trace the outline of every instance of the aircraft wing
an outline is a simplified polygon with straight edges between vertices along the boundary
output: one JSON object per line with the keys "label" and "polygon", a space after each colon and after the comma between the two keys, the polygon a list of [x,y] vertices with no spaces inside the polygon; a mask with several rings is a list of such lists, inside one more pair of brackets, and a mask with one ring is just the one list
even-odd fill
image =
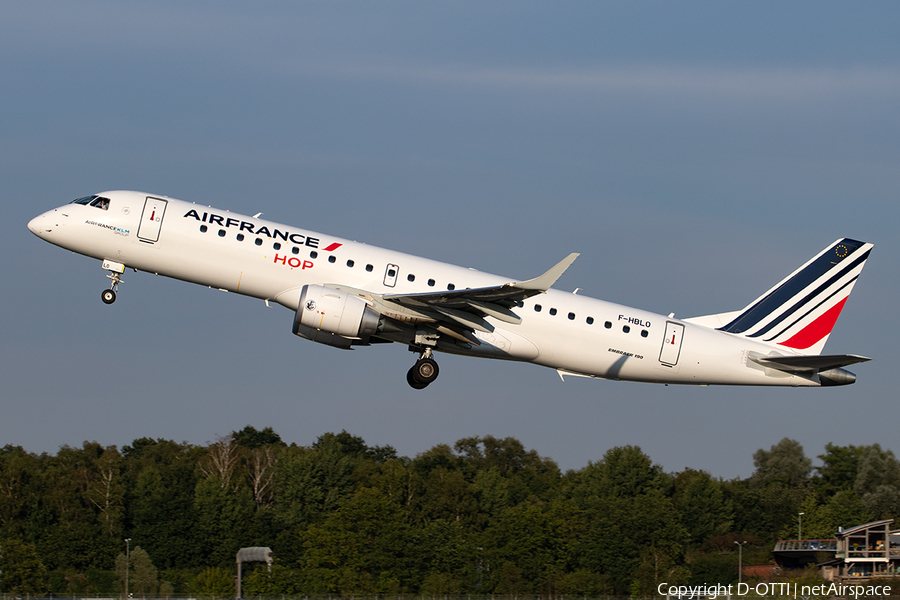
{"label": "aircraft wing", "polygon": [[751,358],[756,362],[765,366],[788,372],[811,372],[824,371],[870,360],[870,358],[857,355],[810,355],[806,356],[791,356],[759,357]]}
{"label": "aircraft wing", "polygon": [[406,322],[431,322],[438,333],[447,335],[459,341],[476,345],[481,344],[474,335],[474,331],[493,332],[494,327],[483,318],[489,316],[510,324],[519,324],[522,319],[511,310],[520,301],[548,290],[580,254],[572,253],[539,277],[524,281],[514,281],[496,286],[428,293],[375,295],[370,293],[360,293],[370,299],[382,313]]}
{"label": "aircraft wing", "polygon": [[496,286],[429,293],[384,295],[382,299],[413,308],[433,309],[441,313],[447,312],[449,317],[458,311],[482,316],[491,316],[508,323],[517,324],[522,320],[509,309],[522,300],[544,292],[551,287],[580,254],[572,253],[539,277],[525,281],[515,281]]}

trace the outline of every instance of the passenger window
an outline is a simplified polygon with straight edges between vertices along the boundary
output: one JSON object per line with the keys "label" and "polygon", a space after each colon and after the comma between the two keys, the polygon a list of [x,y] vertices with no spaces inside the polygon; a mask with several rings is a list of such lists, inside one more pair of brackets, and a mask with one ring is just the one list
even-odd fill
{"label": "passenger window", "polygon": [[255,241],[255,245],[260,246],[263,244],[263,240],[260,238],[256,238]]}
{"label": "passenger window", "polygon": [[279,242],[275,242],[273,245],[274,250],[279,250],[281,249],[281,245]]}
{"label": "passenger window", "polygon": [[624,325],[622,330],[623,330],[624,333],[629,333],[630,331],[630,326],[626,325]]}
{"label": "passenger window", "polygon": [[574,320],[576,315],[574,315],[576,314],[571,312],[569,313],[568,314],[568,319],[570,320]]}
{"label": "passenger window", "polygon": [[208,230],[207,224],[206,226],[205,224],[200,226],[200,232],[202,233],[206,233]]}
{"label": "passenger window", "polygon": [[435,281],[434,279],[429,279],[427,283],[429,287],[434,287],[436,282]]}
{"label": "passenger window", "polygon": [[314,259],[317,258],[317,252],[315,251],[311,251],[309,256]]}
{"label": "passenger window", "polygon": [[366,267],[366,271],[368,272],[372,272],[374,269],[373,265],[369,264],[367,264]]}
{"label": "passenger window", "polygon": [[611,329],[612,325],[612,323],[608,321],[607,320],[604,324],[604,327],[607,329]]}
{"label": "passenger window", "polygon": [[534,306],[535,312],[541,312],[542,309],[542,305],[538,304],[535,304]]}
{"label": "passenger window", "polygon": [[396,275],[397,274],[395,269],[391,268],[390,268],[387,273],[389,277],[395,277]]}
{"label": "passenger window", "polygon": [[352,268],[354,266],[355,262],[352,260],[347,260],[346,264],[347,266]]}
{"label": "passenger window", "polygon": [[300,250],[300,248],[295,246],[295,247],[292,248],[292,254],[296,255],[299,254]]}
{"label": "passenger window", "polygon": [[557,314],[557,310],[556,308],[552,308],[549,310],[549,314],[554,316]]}
{"label": "passenger window", "polygon": [[586,322],[589,325],[593,324],[594,320],[593,317],[589,317],[591,316],[587,317]]}
{"label": "passenger window", "polygon": [[415,280],[415,275],[413,274],[409,274],[407,277],[408,281],[410,282],[414,282]]}
{"label": "passenger window", "polygon": [[648,331],[646,330],[642,330],[641,333],[641,337],[645,337],[644,338],[648,337]]}
{"label": "passenger window", "polygon": [[336,257],[333,255],[332,255],[328,257],[328,262],[331,263],[335,263],[336,261]]}
{"label": "passenger window", "polygon": [[237,241],[243,241],[245,236],[241,233],[238,233],[236,237]]}
{"label": "passenger window", "polygon": [[448,290],[453,291],[451,290],[455,290],[455,284],[450,283],[449,285],[448,283]]}
{"label": "passenger window", "polygon": [[226,233],[227,232],[223,229],[220,229],[218,232],[218,236],[221,237],[225,237]]}

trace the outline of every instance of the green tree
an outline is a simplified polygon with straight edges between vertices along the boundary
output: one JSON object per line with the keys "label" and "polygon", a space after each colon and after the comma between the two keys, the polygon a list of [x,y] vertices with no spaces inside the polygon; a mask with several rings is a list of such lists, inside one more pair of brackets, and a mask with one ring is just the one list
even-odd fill
{"label": "green tree", "polygon": [[681,564],[688,535],[668,493],[672,485],[670,479],[637,447],[627,446],[610,449],[599,463],[590,463],[585,469],[567,474],[567,493],[572,501],[584,514],[585,529],[572,550],[578,558],[575,568],[598,571],[609,575],[611,584],[616,593],[629,593],[637,576],[646,581],[646,563],[652,561],[653,577],[662,576],[666,572],[663,566]]}
{"label": "green tree", "polygon": [[157,568],[153,564],[147,552],[137,546],[130,552],[131,564],[131,576],[129,581],[131,593],[135,596],[148,597],[152,597],[156,595],[159,583]]}
{"label": "green tree", "polygon": [[730,530],[733,523],[733,510],[731,504],[725,497],[722,482],[712,478],[707,472],[690,469],[686,469],[675,476],[674,482],[673,502],[682,519],[682,524],[688,532],[690,544],[697,546],[714,536],[726,533]]}
{"label": "green tree", "polygon": [[772,446],[768,452],[760,448],[753,456],[756,470],[750,480],[757,485],[764,485],[773,481],[779,481],[791,486],[798,486],[807,482],[812,468],[812,461],[805,456],[802,445],[795,440],[784,438],[779,442]]}
{"label": "green tree", "polygon": [[300,571],[287,568],[276,563],[272,567],[271,571],[264,568],[257,568],[242,578],[242,595],[247,598],[251,598],[255,596],[272,597],[288,595],[298,596],[308,591]]}
{"label": "green tree", "polygon": [[280,436],[270,427],[266,427],[260,431],[247,424],[241,431],[232,432],[231,436],[237,444],[249,450],[252,450],[271,445],[280,446],[286,446]]}
{"label": "green tree", "polygon": [[438,571],[429,573],[424,579],[420,587],[419,592],[422,596],[435,598],[440,597],[445,597],[449,595],[459,595],[463,588],[462,581],[449,574]]}
{"label": "green tree", "polygon": [[854,491],[862,500],[869,512],[877,518],[891,518],[900,514],[900,464],[891,450],[882,450],[878,443],[861,448],[857,476],[854,486]]}
{"label": "green tree", "polygon": [[124,593],[127,583],[127,590],[131,596],[144,598],[156,596],[159,585],[158,570],[154,565],[147,552],[140,548],[140,546],[135,546],[130,552],[127,558],[125,554],[119,554],[115,561],[115,571],[119,590]]}
{"label": "green tree", "polygon": [[152,558],[161,568],[187,568],[199,563],[195,524],[197,520],[194,510],[195,491],[201,472],[198,468],[198,461],[207,452],[205,448],[192,446],[186,443],[180,444],[171,441],[144,439],[134,441],[134,447],[124,446],[123,451],[128,466],[131,493],[129,499],[128,511],[131,525],[129,534]]}
{"label": "green tree", "polygon": [[48,588],[48,571],[38,556],[35,546],[16,539],[7,539],[0,542],[0,590],[6,593],[21,594],[39,594],[45,592]]}
{"label": "green tree", "polygon": [[440,594],[440,589],[457,591],[445,591],[444,594],[457,593],[463,588],[476,589],[479,561],[484,561],[484,550],[479,547],[474,534],[459,521],[446,519],[435,519],[422,524],[415,533],[415,542],[412,565],[414,569],[411,579],[422,580],[422,586],[429,582],[427,588],[431,594]]}
{"label": "green tree", "polygon": [[846,528],[865,523],[870,522],[875,519],[860,498],[851,490],[845,490],[837,493],[829,500],[826,506],[830,520],[835,529],[839,526]]}
{"label": "green tree", "polygon": [[413,574],[411,568],[414,561],[412,554],[413,532],[406,522],[402,511],[374,488],[361,488],[347,499],[319,525],[313,525],[302,535],[305,552],[304,569],[308,575],[309,591],[339,593],[346,595],[366,595],[392,593],[409,588]]}
{"label": "green tree", "polygon": [[205,569],[198,574],[192,587],[192,592],[201,598],[225,598],[232,597],[235,593],[235,587],[234,578],[230,571],[219,567],[210,567]]}
{"label": "green tree", "polygon": [[816,467],[817,474],[813,481],[818,492],[824,500],[841,491],[853,489],[857,476],[859,458],[861,447],[851,445],[845,446],[838,446],[828,442],[825,447],[826,452],[817,457],[824,463],[821,467]]}
{"label": "green tree", "polygon": [[797,514],[803,501],[810,493],[809,488],[791,486],[780,480],[772,480],[762,486],[758,480],[733,480],[725,483],[724,488],[727,497],[732,504],[734,512],[734,531],[760,536],[768,543],[774,543],[779,537],[781,532],[790,528],[797,528]]}
{"label": "green tree", "polygon": [[124,513],[124,487],[122,482],[121,471],[123,459],[114,445],[106,448],[94,464],[89,483],[84,494],[85,498],[94,506],[98,513],[98,520],[104,532],[110,541],[114,541],[117,547],[122,538]]}
{"label": "green tree", "polygon": [[235,490],[223,488],[220,479],[215,475],[197,482],[193,508],[197,519],[195,525],[197,542],[200,546],[200,553],[211,565],[224,566],[233,564],[235,555],[249,536],[249,531],[254,509],[254,503],[249,490],[245,486]]}
{"label": "green tree", "polygon": [[28,516],[28,508],[34,495],[33,484],[39,480],[41,471],[40,461],[35,456],[24,451],[23,447],[7,445],[0,449],[0,533],[7,536],[23,536]]}
{"label": "green tree", "polygon": [[554,529],[554,521],[541,504],[526,502],[503,510],[491,522],[479,539],[484,550],[484,559],[491,565],[501,566],[491,570],[488,588],[498,593],[509,594],[518,594],[543,589],[545,585],[554,586],[556,577],[561,570],[558,542]]}

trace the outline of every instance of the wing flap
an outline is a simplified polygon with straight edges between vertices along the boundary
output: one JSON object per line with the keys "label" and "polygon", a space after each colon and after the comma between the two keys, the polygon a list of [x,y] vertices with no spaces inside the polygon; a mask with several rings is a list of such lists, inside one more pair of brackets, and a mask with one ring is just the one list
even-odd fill
{"label": "wing flap", "polygon": [[460,324],[467,328],[481,331],[487,333],[492,333],[495,328],[482,318],[472,313],[454,309],[446,308],[439,306],[431,306],[434,310]]}
{"label": "wing flap", "polygon": [[517,325],[521,322],[521,318],[510,310],[498,304],[483,302],[467,298],[466,303],[470,306],[490,316],[507,323]]}

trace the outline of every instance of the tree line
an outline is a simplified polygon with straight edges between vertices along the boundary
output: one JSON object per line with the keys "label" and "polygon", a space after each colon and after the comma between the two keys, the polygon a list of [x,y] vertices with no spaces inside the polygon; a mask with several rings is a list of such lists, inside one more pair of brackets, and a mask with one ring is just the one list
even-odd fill
{"label": "tree line", "polygon": [[900,515],[900,464],[891,451],[878,446],[826,445],[815,469],[798,442],[788,439],[754,454],[755,473],[747,479],[724,480],[694,468],[668,474],[636,446],[615,447],[581,469],[562,472],[555,463],[513,438],[473,437],[435,446],[413,458],[399,456],[391,446],[371,446],[347,432],[322,434],[311,446],[287,445],[271,428],[246,427],[205,446],[144,437],[120,448],[92,442],[37,456],[11,444],[0,449],[0,594],[123,594],[127,572],[129,592],[138,596],[233,595],[236,551],[243,546],[269,546],[276,559],[273,567],[245,565],[244,595],[318,594],[363,595],[388,594],[653,595],[658,584],[736,583],[735,542],[744,542],[744,564],[768,564],[775,540],[798,537],[798,513],[803,512],[803,538],[831,538],[837,528]]}

